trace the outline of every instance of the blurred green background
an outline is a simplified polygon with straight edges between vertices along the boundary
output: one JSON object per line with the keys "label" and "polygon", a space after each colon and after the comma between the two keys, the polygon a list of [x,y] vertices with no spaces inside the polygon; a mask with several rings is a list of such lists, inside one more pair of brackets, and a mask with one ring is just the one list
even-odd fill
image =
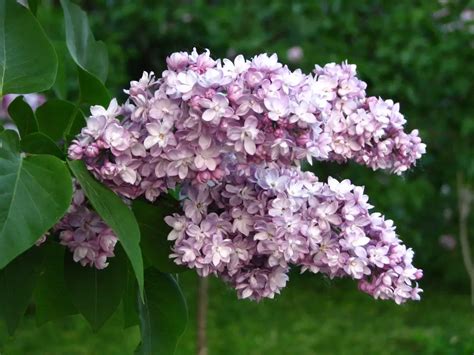
{"label": "blurred green background", "polygon": [[[376,209],[395,221],[401,238],[416,251],[415,262],[426,273],[420,284],[426,290],[421,302],[399,306],[381,301],[375,301],[357,291],[355,283],[348,280],[326,280],[319,276],[291,274],[289,285],[277,299],[258,304],[237,300],[234,293],[217,280],[210,280],[208,339],[209,354],[474,354],[474,308],[470,304],[470,285],[460,252],[458,200],[474,190],[474,2],[447,0],[353,1],[349,0],[301,1],[121,0],[83,0],[77,2],[88,12],[96,38],[106,41],[110,57],[108,86],[119,98],[130,80],[139,78],[144,69],[159,74],[164,69],[166,56],[175,51],[210,48],[213,57],[231,57],[241,53],[249,57],[262,52],[276,52],[283,63],[310,72],[316,64],[347,61],[358,65],[359,77],[368,83],[368,94],[398,101],[408,121],[408,129],[418,128],[428,147],[427,153],[415,169],[400,178],[353,165],[317,164],[313,169],[321,177],[349,178],[358,185],[364,185]],[[9,339],[5,354],[132,354],[138,340],[138,328],[123,329],[119,315],[97,334],[92,334],[85,322],[77,316],[36,329],[33,318],[25,320],[15,339]],[[197,279],[193,273],[185,273],[180,279],[189,304],[191,321],[178,349],[177,355],[195,353]],[[38,15],[45,27],[59,38],[63,32],[60,7],[56,1],[42,0]],[[474,212],[466,222],[472,246],[474,242]],[[461,177],[464,194],[457,194]]]}

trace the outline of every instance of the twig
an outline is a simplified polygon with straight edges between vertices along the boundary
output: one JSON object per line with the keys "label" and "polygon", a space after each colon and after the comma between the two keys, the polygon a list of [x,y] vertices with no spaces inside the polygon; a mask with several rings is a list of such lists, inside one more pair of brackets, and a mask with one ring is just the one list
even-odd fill
{"label": "twig", "polygon": [[198,294],[197,317],[197,355],[208,355],[207,332],[207,321],[208,299],[208,277],[198,277]]}
{"label": "twig", "polygon": [[464,185],[463,177],[462,173],[457,173],[458,197],[459,221],[459,231],[462,255],[466,271],[470,279],[471,293],[471,303],[474,307],[474,264],[472,258],[471,250],[468,233],[468,220],[472,199],[472,193],[468,187]]}

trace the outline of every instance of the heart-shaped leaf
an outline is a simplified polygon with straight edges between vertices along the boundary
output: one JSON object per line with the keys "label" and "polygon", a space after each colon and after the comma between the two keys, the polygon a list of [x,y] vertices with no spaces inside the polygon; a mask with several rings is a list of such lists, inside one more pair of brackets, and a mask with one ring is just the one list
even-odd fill
{"label": "heart-shaped leaf", "polygon": [[84,191],[90,202],[96,211],[116,234],[122,245],[132,265],[138,284],[140,293],[143,294],[143,261],[139,243],[140,243],[140,231],[136,220],[132,212],[116,194],[99,182],[88,172],[84,162],[78,160],[74,161],[68,161],[69,166]]}
{"label": "heart-shaped leaf", "polygon": [[97,77],[103,83],[107,77],[108,65],[108,58],[107,49],[104,43],[100,41],[96,41],[90,29],[88,18],[86,13],[78,6],[67,0],[60,0],[64,13],[64,17],[66,29],[66,42],[70,53],[76,64],[84,70]]}
{"label": "heart-shaped leaf", "polygon": [[54,48],[36,19],[29,9],[12,0],[0,0],[0,96],[9,93],[29,93],[47,90],[52,86],[55,80],[58,65],[58,61]]}
{"label": "heart-shaped leaf", "polygon": [[[77,312],[69,297],[65,297],[67,290],[64,277],[64,261],[65,247],[53,242],[48,241],[40,247],[44,254],[44,258],[40,276],[38,280],[34,295],[36,310],[36,321],[38,326],[42,325],[48,321],[62,318],[69,315],[76,314]],[[72,258],[69,254],[67,257]]]}
{"label": "heart-shaped leaf", "polygon": [[49,154],[57,157],[63,160],[64,156],[63,153],[53,140],[44,134],[39,132],[35,132],[28,135],[21,140],[21,148],[23,152],[34,154]]}
{"label": "heart-shaped leaf", "polygon": [[80,99],[81,103],[86,103],[90,105],[101,105],[107,107],[111,99],[110,94],[102,82],[98,78],[91,74],[85,71],[78,67],[78,73],[80,93]]}
{"label": "heart-shaped leaf", "polygon": [[20,146],[17,132],[7,130],[0,134],[0,268],[4,267],[12,260],[30,247],[66,213],[72,198],[72,180],[69,172],[64,162],[54,156],[46,155],[36,155],[24,157],[20,152]]}
{"label": "heart-shaped leaf", "polygon": [[64,275],[67,289],[73,303],[77,309],[85,318],[89,323],[94,331],[99,330],[104,323],[117,309],[122,299],[127,277],[127,262],[125,258],[121,256],[121,251],[118,245],[115,250],[116,256],[107,260],[109,264],[104,270],[99,270],[93,267],[84,267],[73,261],[73,256],[70,252],[65,253],[64,264]]}
{"label": "heart-shaped leaf", "polygon": [[31,11],[32,13],[36,15],[38,6],[38,1],[40,0],[28,0],[27,3],[28,3],[28,7]]}
{"label": "heart-shaped leaf", "polygon": [[26,136],[31,133],[38,131],[38,123],[35,115],[31,107],[24,100],[23,96],[19,96],[13,100],[8,107],[8,111],[11,118],[15,123],[22,138]]}
{"label": "heart-shaped leaf", "polygon": [[127,282],[123,296],[122,303],[123,309],[124,325],[124,329],[139,324],[138,312],[137,293],[137,283],[132,271],[130,269],[128,272]]}
{"label": "heart-shaped leaf", "polygon": [[65,40],[52,40],[53,45],[58,56],[58,69],[56,79],[52,89],[57,98],[64,100],[67,100],[70,89],[75,90],[77,86],[77,80],[74,79],[76,72],[77,65],[74,61],[70,55]]}
{"label": "heart-shaped leaf", "polygon": [[68,133],[67,132],[66,138],[70,141],[68,138],[76,136],[86,124],[86,120],[84,116],[84,113],[79,109],[76,114],[73,121]]}
{"label": "heart-shaped leaf", "polygon": [[29,250],[18,257],[2,270],[0,270],[0,314],[5,320],[10,336],[14,333],[30,302],[40,273],[43,255],[41,248],[34,247]]}
{"label": "heart-shaped leaf", "polygon": [[164,221],[164,217],[171,215],[179,210],[178,202],[172,198],[160,198],[157,205],[153,205],[145,201],[139,200],[135,200],[132,205],[132,209],[139,225],[141,234],[141,240],[140,242],[144,256],[154,267],[163,272],[174,273],[185,271],[189,269],[177,265],[169,258],[172,243],[166,239],[171,229]]}
{"label": "heart-shaped leaf", "polygon": [[69,133],[76,117],[77,114],[82,115],[77,106],[67,101],[55,99],[48,101],[36,109],[36,115],[39,131],[47,135],[54,141],[58,141],[65,138]]}
{"label": "heart-shaped leaf", "polygon": [[178,340],[185,330],[188,318],[186,302],[179,286],[173,278],[168,274],[164,274],[153,268],[148,268],[145,273],[145,291],[144,302],[139,301],[140,328],[141,328],[142,341],[138,351],[139,354],[153,355],[151,354],[171,355],[175,353]]}

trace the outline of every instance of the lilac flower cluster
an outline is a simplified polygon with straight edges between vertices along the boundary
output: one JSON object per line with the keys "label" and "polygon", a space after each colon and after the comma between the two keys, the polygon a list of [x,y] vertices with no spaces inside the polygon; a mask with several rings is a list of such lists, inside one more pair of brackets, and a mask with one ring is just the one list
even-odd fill
{"label": "lilac flower cluster", "polygon": [[[99,269],[105,269],[108,265],[107,259],[114,256],[114,249],[118,239],[114,233],[95,211],[88,207],[87,201],[83,192],[76,184],[72,203],[67,213],[52,230],[59,233],[60,243],[65,246],[72,252],[74,261],[79,263],[83,266],[90,266]],[[45,240],[39,240],[40,244]]]}
{"label": "lilac flower cluster", "polygon": [[417,129],[409,133],[404,133],[405,118],[399,111],[399,104],[392,101],[374,97],[366,97],[365,89],[366,84],[356,78],[356,66],[347,64],[337,65],[331,63],[322,68],[317,65],[315,72],[319,82],[323,83],[324,90],[330,103],[330,109],[324,130],[330,137],[331,146],[330,159],[338,161],[352,160],[360,164],[376,169],[387,169],[397,174],[401,174],[413,165],[426,152],[426,145],[422,143]]}
{"label": "lilac flower cluster", "polygon": [[413,251],[405,247],[397,236],[392,221],[386,219],[379,213],[369,213],[371,207],[363,188],[352,185],[349,180],[338,181],[332,178],[326,183],[319,182],[314,174],[294,168],[264,168],[260,167],[249,177],[235,174],[227,176],[221,184],[211,187],[205,184],[187,187],[187,198],[184,202],[184,215],[175,214],[164,219],[173,228],[168,238],[175,241],[172,257],[176,263],[195,269],[201,277],[213,274],[227,281],[237,290],[239,297],[259,300],[265,297],[273,298],[286,284],[290,265],[295,265],[314,273],[323,273],[332,278],[348,276],[359,281],[359,288],[377,298],[394,300],[399,304],[411,299],[418,300],[420,291],[415,281],[422,277],[422,271],[412,265]]}
{"label": "lilac flower cluster", "polygon": [[426,150],[416,130],[408,134],[403,131],[405,120],[398,110],[398,104],[373,97],[366,97],[366,84],[357,78],[354,65],[332,63],[322,67],[316,66],[315,73],[307,75],[298,70],[292,71],[278,62],[276,55],[261,54],[248,61],[241,54],[233,60],[213,60],[208,52],[200,53],[175,52],[167,60],[168,67],[157,80],[152,73],[145,73],[140,80],[131,82],[128,101],[120,107],[114,99],[107,108],[93,106],[86,126],[70,147],[69,156],[73,159],[84,159],[89,169],[99,178],[121,195],[133,198],[143,195],[152,202],[164,191],[184,181],[194,183],[219,182],[231,173],[230,166],[249,172],[253,165],[274,162],[281,166],[298,165],[301,159],[343,161],[350,159],[376,169],[381,168],[400,173],[409,168]]}
{"label": "lilac flower cluster", "polygon": [[[349,180],[321,182],[311,173],[303,173],[299,168],[301,160],[344,161],[351,160],[375,169],[384,169],[400,174],[414,164],[426,150],[416,131],[404,133],[405,120],[396,103],[365,95],[366,84],[357,78],[355,65],[330,63],[322,67],[316,66],[314,73],[307,75],[298,70],[293,71],[279,63],[276,55],[260,54],[249,60],[240,55],[233,60],[213,60],[207,52],[198,54],[195,50],[191,53],[177,52],[167,58],[168,69],[158,78],[146,71],[140,80],[131,82],[126,103],[120,106],[114,98],[108,108],[93,106],[87,124],[69,147],[69,158],[84,160],[89,170],[122,197],[133,199],[143,196],[150,201],[179,184],[183,198],[183,213],[165,217],[172,229],[168,238],[175,241],[172,256],[176,263],[195,269],[201,276],[216,275],[235,287],[240,298],[258,299],[275,296],[287,283],[289,266],[300,266],[303,271],[320,272],[332,277],[348,276],[359,281],[359,288],[377,298],[393,299],[398,303],[419,298],[420,290],[416,282],[423,274],[412,265],[413,251],[405,247],[397,237],[393,223],[378,213],[369,213],[370,207],[361,187],[353,186]],[[97,216],[87,208],[81,199],[62,223],[61,240],[74,251],[74,260],[100,268],[106,266],[106,259],[112,253],[116,238]]]}

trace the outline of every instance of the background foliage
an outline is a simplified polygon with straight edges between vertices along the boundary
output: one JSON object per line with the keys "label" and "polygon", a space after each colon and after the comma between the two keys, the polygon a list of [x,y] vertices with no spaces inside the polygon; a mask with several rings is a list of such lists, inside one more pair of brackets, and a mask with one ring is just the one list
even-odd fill
{"label": "background foliage", "polygon": [[[355,353],[472,353],[474,333],[472,310],[468,305],[469,287],[458,242],[454,248],[447,248],[440,243],[440,236],[449,235],[458,240],[456,176],[462,173],[472,187],[474,180],[474,66],[474,1],[389,1],[377,0],[355,1],[346,0],[296,1],[224,1],[82,0],[77,2],[88,14],[95,38],[106,42],[109,54],[109,73],[106,85],[114,96],[119,96],[129,81],[140,77],[143,70],[162,72],[166,56],[173,51],[209,48],[214,57],[230,57],[240,53],[250,56],[262,52],[276,52],[282,61],[309,72],[317,64],[347,60],[358,65],[359,76],[368,83],[368,93],[399,101],[410,128],[419,128],[423,139],[428,144],[428,152],[416,168],[401,178],[351,165],[317,165],[313,168],[321,178],[330,175],[341,178],[351,178],[357,185],[365,185],[374,207],[394,220],[404,241],[416,250],[415,263],[426,271],[421,286],[426,289],[424,301],[402,307],[377,303],[344,287],[312,278],[303,277],[291,284],[278,301],[258,305],[234,301],[235,295],[216,282],[211,289],[210,352],[218,354],[234,348],[234,354],[343,353],[347,346],[354,346]],[[67,80],[76,69],[71,58],[61,62],[53,92],[62,99],[71,99],[79,94],[85,111],[91,97],[105,103],[108,95],[89,73],[103,77],[91,59],[77,53],[82,71],[77,82]],[[89,349],[71,347],[82,337],[96,339],[76,320],[67,323],[62,340],[53,353],[98,353],[97,347],[105,346],[109,354],[122,353],[111,344],[122,335],[114,318],[101,334],[100,341],[90,340]],[[37,15],[53,42],[60,58],[66,51],[61,7],[55,0],[42,0]],[[33,345],[41,336],[49,336],[47,325],[34,333],[27,319],[14,346],[10,342],[9,353],[36,353]],[[183,338],[179,354],[193,352],[193,328],[191,323]],[[185,275],[183,286],[189,302],[194,302],[194,277]],[[138,338],[135,327],[129,334],[127,351],[133,350]],[[100,51],[101,45],[88,35],[89,43]],[[470,216],[471,241],[474,234],[474,217]],[[242,334],[238,341],[227,335]],[[301,50],[302,56],[294,56],[295,48]],[[456,322],[445,322],[453,317]],[[442,310],[448,306],[449,314]]]}
{"label": "background foliage", "polygon": [[[461,172],[474,182],[474,108],[472,102],[474,92],[474,33],[473,14],[467,12],[474,7],[474,2],[458,1],[320,1],[172,1],[82,0],[82,5],[89,12],[96,37],[106,40],[111,58],[109,85],[116,88],[115,93],[126,87],[130,78],[139,78],[143,70],[161,72],[165,67],[165,57],[175,51],[209,48],[214,57],[226,57],[241,53],[250,56],[262,52],[276,52],[282,60],[294,68],[300,67],[308,73],[317,64],[347,61],[357,64],[360,77],[368,83],[368,93],[398,101],[407,119],[409,129],[418,128],[428,147],[428,152],[417,167],[401,178],[351,165],[337,166],[317,165],[313,168],[322,178],[330,174],[343,178],[351,178],[356,184],[364,185],[375,207],[394,220],[403,239],[417,251],[416,261],[428,274],[425,280],[445,283],[466,290],[468,286],[461,261],[459,248],[449,252],[440,245],[439,237],[446,234],[457,236],[456,174]],[[287,53],[295,46],[302,48],[302,59],[290,61]]]}

